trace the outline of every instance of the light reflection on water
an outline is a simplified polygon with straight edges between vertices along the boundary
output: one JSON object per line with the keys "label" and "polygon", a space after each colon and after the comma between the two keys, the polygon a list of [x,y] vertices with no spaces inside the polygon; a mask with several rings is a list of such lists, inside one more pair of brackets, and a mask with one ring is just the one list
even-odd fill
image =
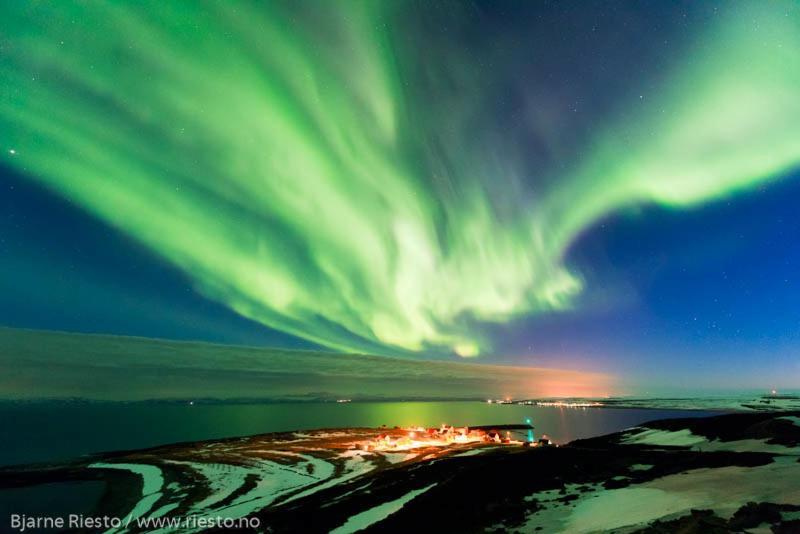
{"label": "light reflection on water", "polygon": [[621,430],[649,420],[677,417],[703,416],[711,413],[668,410],[564,408],[509,405],[491,405],[484,402],[401,402],[258,404],[165,404],[161,403],[107,404],[54,403],[19,405],[10,404],[0,405],[0,464],[10,464],[62,460],[93,452],[140,448],[175,442],[202,440],[280,431],[343,427],[415,426],[436,426],[445,423],[456,425],[481,425],[523,423],[527,417],[532,419],[537,437],[546,434],[558,442],[600,435]]}

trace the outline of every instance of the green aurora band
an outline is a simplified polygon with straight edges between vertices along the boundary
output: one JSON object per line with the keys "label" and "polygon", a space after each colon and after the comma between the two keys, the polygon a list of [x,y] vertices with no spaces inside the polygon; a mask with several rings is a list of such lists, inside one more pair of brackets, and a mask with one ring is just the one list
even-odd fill
{"label": "green aurora band", "polygon": [[503,149],[505,135],[525,140],[524,133],[490,124],[492,98],[484,84],[469,81],[470,58],[454,49],[431,52],[425,72],[415,63],[414,36],[401,2],[249,3],[152,2],[4,2],[0,8],[2,24],[0,126],[4,162],[140,241],[190,276],[199,292],[264,325],[340,350],[380,353],[451,352],[470,357],[492,347],[478,325],[573,306],[584,285],[580,275],[564,264],[565,253],[579,234],[610,213],[648,203],[681,208],[722,197],[784,175],[800,163],[800,9],[795,2],[733,3],[659,78],[656,89],[597,128],[556,171],[546,168],[532,202],[522,201],[525,180],[537,172]]}

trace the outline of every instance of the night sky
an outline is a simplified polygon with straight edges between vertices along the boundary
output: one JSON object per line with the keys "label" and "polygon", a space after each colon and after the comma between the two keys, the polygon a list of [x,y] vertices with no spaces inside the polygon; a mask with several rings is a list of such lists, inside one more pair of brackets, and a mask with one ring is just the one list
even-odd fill
{"label": "night sky", "polygon": [[637,2],[317,3],[57,4],[6,3],[0,9],[0,259],[0,325],[271,346],[530,365],[614,373],[642,387],[788,387],[800,380],[800,212],[800,5],[789,2]]}

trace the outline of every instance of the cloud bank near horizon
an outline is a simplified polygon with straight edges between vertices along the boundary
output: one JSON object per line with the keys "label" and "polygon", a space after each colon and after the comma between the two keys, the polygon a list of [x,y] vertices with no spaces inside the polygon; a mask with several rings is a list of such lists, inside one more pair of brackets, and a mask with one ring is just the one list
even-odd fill
{"label": "cloud bank near horizon", "polygon": [[13,400],[77,398],[116,401],[187,399],[331,400],[340,398],[361,399],[454,399],[498,397],[601,396],[616,393],[615,379],[608,374],[544,368],[486,365],[476,363],[423,361],[376,356],[297,351],[102,335],[79,334],[0,328],[0,398]]}

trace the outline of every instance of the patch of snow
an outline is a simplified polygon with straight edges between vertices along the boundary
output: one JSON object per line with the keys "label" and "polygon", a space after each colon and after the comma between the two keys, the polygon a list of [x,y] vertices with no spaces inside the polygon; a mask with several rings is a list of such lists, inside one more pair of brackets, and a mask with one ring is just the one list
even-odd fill
{"label": "patch of snow", "polygon": [[800,519],[800,511],[783,511],[785,512],[781,512],[782,518],[783,521],[787,521],[796,520]]}
{"label": "patch of snow", "polygon": [[337,503],[341,500],[350,495],[358,492],[366,490],[365,493],[369,493],[368,487],[372,486],[372,481],[371,481],[358,487],[348,491],[337,497],[323,504],[322,504],[321,508],[325,508]]}
{"label": "patch of snow", "polygon": [[706,452],[726,451],[737,452],[760,452],[772,454],[789,455],[796,455],[800,454],[800,449],[787,447],[779,444],[772,444],[768,443],[763,439],[746,439],[742,440],[730,441],[725,442],[716,440],[700,446],[701,451]]}
{"label": "patch of snow", "polygon": [[800,485],[796,484],[800,477],[800,464],[794,456],[778,457],[771,464],[755,467],[741,467],[707,468],[694,470],[681,474],[666,476],[641,485],[687,496],[695,501],[693,507],[713,509],[721,517],[730,517],[735,511],[748,502],[770,502],[778,504],[795,504],[800,501]]}
{"label": "patch of snow", "polygon": [[[336,467],[324,460],[308,455],[288,452],[284,454],[303,461],[290,465],[265,460],[257,460],[248,465],[237,465],[217,463],[174,461],[169,463],[185,465],[206,479],[211,494],[191,506],[195,514],[217,515],[228,518],[242,517],[267,506],[286,493],[317,483],[332,476]],[[223,507],[218,505],[243,487],[247,479],[257,476],[256,486]],[[313,469],[309,473],[308,465],[313,465]],[[286,451],[268,451],[282,454]]]}
{"label": "patch of snow", "polygon": [[596,498],[582,500],[575,507],[566,523],[566,531],[576,533],[584,533],[610,530],[632,525],[646,523],[670,514],[691,508],[695,501],[687,496],[653,488],[631,487],[622,489],[599,491]]}
{"label": "patch of snow", "polygon": [[179,507],[179,503],[171,503],[160,507],[149,516],[149,518],[154,519],[160,518],[169,512]]}
{"label": "patch of snow", "polygon": [[[320,480],[324,480],[329,478],[334,474],[335,468],[332,463],[310,455],[298,454],[299,457],[308,463],[302,464],[298,464],[298,467],[303,471]],[[313,467],[312,472],[308,473],[307,467],[310,463]]]}
{"label": "patch of snow", "polygon": [[316,432],[312,434],[305,433],[301,432],[294,432],[293,435],[299,438],[310,439],[316,439],[331,438],[344,437],[350,435],[350,432],[340,431],[333,431],[331,432]]}
{"label": "patch of snow", "polygon": [[622,443],[634,445],[669,446],[678,446],[689,447],[707,443],[706,438],[694,434],[688,429],[684,429],[677,431],[670,431],[654,429],[649,429],[642,432],[626,436]]}
{"label": "patch of snow", "polygon": [[655,466],[648,464],[633,464],[628,468],[632,471],[646,471],[651,469]]}
{"label": "patch of snow", "polygon": [[[526,502],[536,501],[540,507],[535,513],[529,516],[527,522],[521,530],[525,532],[532,532],[538,530],[546,532],[563,532],[565,523],[569,516],[575,501],[566,504],[560,500],[569,495],[580,495],[580,498],[585,498],[586,493],[578,489],[583,485],[570,483],[564,485],[564,493],[559,489],[544,490],[525,497]],[[589,487],[591,491],[597,491],[600,486],[596,484],[584,484]],[[508,530],[501,527],[502,531]],[[594,496],[597,494],[588,494]]]}
{"label": "patch of snow", "polygon": [[337,485],[352,479],[356,478],[373,470],[376,467],[370,462],[365,461],[362,456],[353,456],[345,462],[344,474],[338,477],[331,479],[324,483],[309,488],[297,494],[293,495],[282,503],[283,504],[302,498],[317,492]]}
{"label": "patch of snow", "polygon": [[291,456],[298,456],[299,453],[288,451],[284,451],[272,449],[248,449],[247,452],[250,453],[261,453],[278,455]]}
{"label": "patch of snow", "polygon": [[742,506],[749,502],[770,502],[778,504],[794,504],[800,501],[800,486],[795,482],[800,479],[800,464],[795,456],[776,456],[773,463],[755,467],[734,466],[696,469],[662,477],[641,484],[611,490],[595,487],[593,492],[581,493],[579,499],[567,505],[560,505],[558,490],[549,490],[526,497],[528,501],[535,499],[544,504],[544,508],[531,515],[523,530],[529,531],[539,526],[548,532],[586,533],[642,526],[655,520],[673,518],[688,514],[691,509],[710,509],[723,518],[729,518]]}
{"label": "patch of snow", "polygon": [[244,484],[246,477],[250,472],[249,469],[228,464],[193,462],[173,462],[186,465],[206,479],[211,492],[206,498],[194,504],[193,509],[197,511],[204,511],[208,508],[213,506],[227,498]]}
{"label": "patch of snow", "polygon": [[278,498],[287,493],[312,484],[318,482],[319,478],[308,474],[302,469],[294,469],[271,462],[261,461],[250,472],[257,473],[260,477],[255,487],[226,506],[212,510],[213,513],[225,517],[236,518],[248,515],[269,505]]}
{"label": "patch of snow", "polygon": [[418,496],[430,490],[436,483],[417,490],[414,490],[399,498],[376,506],[350,517],[344,524],[331,531],[331,534],[350,534],[364,529],[384,519],[400,510],[406,504]]}
{"label": "patch of snow", "polygon": [[487,447],[478,447],[480,448],[475,448],[456,454],[452,457],[462,457],[478,455],[483,453],[490,449]]}
{"label": "patch of snow", "polygon": [[161,471],[158,467],[146,464],[114,463],[95,463],[88,466],[91,468],[114,469],[130,471],[142,477],[143,482],[142,495],[148,495],[160,490],[163,484],[163,477]]}
{"label": "patch of snow", "polygon": [[392,464],[400,463],[408,461],[416,458],[419,454],[411,453],[394,453],[384,452],[379,454]]}
{"label": "patch of snow", "polygon": [[[776,454],[772,463],[753,467],[730,466],[717,468],[701,468],[665,476],[623,488],[609,490],[593,484],[590,491],[581,492],[576,485],[566,485],[563,490],[553,489],[536,493],[525,498],[529,502],[536,500],[542,507],[531,514],[522,530],[531,531],[540,528],[547,532],[560,532],[581,533],[633,528],[640,528],[655,520],[676,518],[687,514],[693,509],[709,509],[721,517],[729,518],[747,502],[769,502],[779,504],[795,504],[800,502],[800,464],[797,451],[783,446],[766,444],[763,440],[740,440],[731,442],[707,441],[701,446],[703,451],[722,450],[780,450],[791,454]],[[627,440],[659,445],[697,444],[695,436],[687,432],[655,431],[629,436]],[[634,464],[630,468],[633,472],[653,468],[645,464]],[[579,496],[574,501],[565,503],[563,497],[572,494]]]}
{"label": "patch of snow", "polygon": [[577,495],[582,493],[581,488],[587,486],[593,490],[596,490],[599,486],[596,484],[586,484],[568,483],[564,485],[563,491],[557,488],[556,489],[544,490],[525,497],[524,500],[528,502],[536,501],[542,503],[554,502],[568,495]]}
{"label": "patch of snow", "polygon": [[348,458],[364,456],[371,456],[373,453],[365,451],[358,449],[350,449],[343,452],[338,455],[338,457],[343,458]]}
{"label": "patch of snow", "polygon": [[[158,467],[146,464],[114,463],[94,463],[89,466],[90,468],[109,469],[126,470],[141,476],[143,481],[142,496],[134,507],[125,518],[133,521],[145,515],[162,496],[160,491],[163,485],[164,479],[161,471]],[[108,532],[113,532],[113,529]]]}
{"label": "patch of snow", "polygon": [[717,440],[709,441],[704,437],[693,434],[688,428],[678,431],[667,431],[651,429],[643,432],[628,434],[621,443],[628,445],[673,446],[693,447],[702,452],[728,451],[733,452],[761,452],[773,454],[800,454],[800,449],[792,448],[777,444],[768,444],[766,440],[748,439],[729,441],[721,441]]}

